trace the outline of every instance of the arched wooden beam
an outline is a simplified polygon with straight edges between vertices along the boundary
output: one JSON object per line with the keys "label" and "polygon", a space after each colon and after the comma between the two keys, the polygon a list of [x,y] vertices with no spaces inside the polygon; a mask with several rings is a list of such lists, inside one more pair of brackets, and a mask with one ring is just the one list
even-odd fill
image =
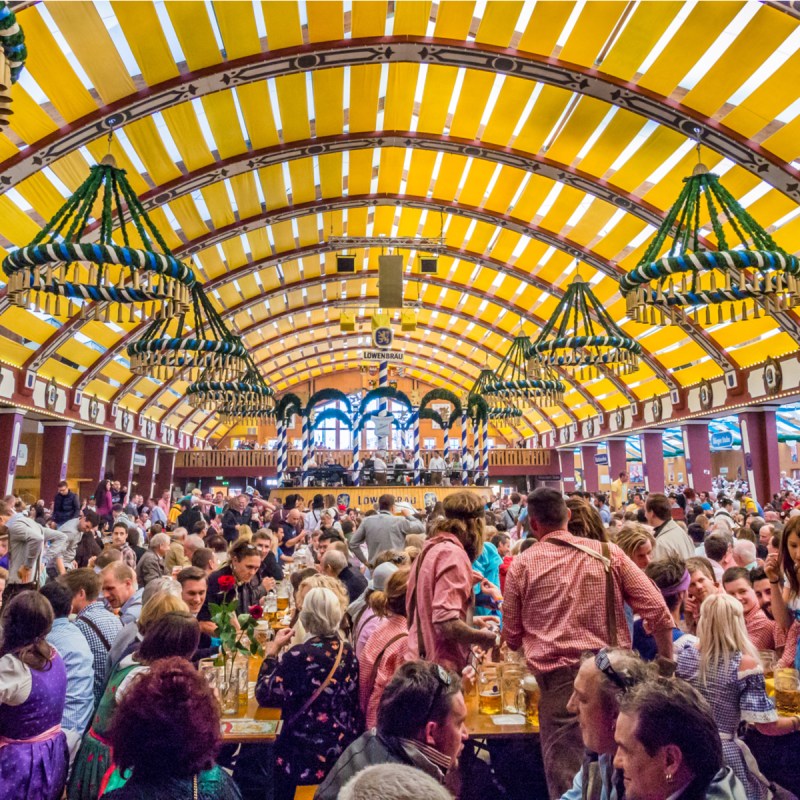
{"label": "arched wooden beam", "polygon": [[68,123],[0,164],[0,188],[8,189],[51,163],[103,136],[111,130],[206,95],[278,77],[322,69],[401,63],[412,63],[479,70],[543,83],[610,103],[658,123],[692,139],[697,135],[702,144],[743,167],[797,202],[800,198],[800,173],[775,154],[711,118],[659,94],[594,69],[548,57],[483,44],[413,36],[395,36],[322,42],[247,56],[194,71],[188,71],[175,78],[141,90]]}
{"label": "arched wooden beam", "polygon": [[[285,293],[326,283],[329,279],[324,275],[285,286],[243,301],[224,312],[223,318],[229,319],[255,305],[259,305]],[[464,293],[481,300],[490,298],[484,293],[446,279],[432,276],[412,274],[405,279],[422,284],[429,284]],[[329,307],[331,302],[323,302],[285,310],[239,331],[243,339],[274,321],[302,312]],[[485,320],[464,314],[457,310],[433,304],[421,303],[422,308],[448,314],[473,323],[503,338],[508,338],[508,332]],[[637,398],[621,379],[604,369],[603,373],[625,397],[628,402],[637,402]],[[518,306],[512,306],[512,312],[540,328],[546,320]],[[111,401],[117,402],[141,380],[140,376],[133,376],[129,381],[122,385]],[[165,382],[163,387],[139,410],[140,414],[162,395],[178,376],[174,376]],[[566,384],[577,389],[577,384],[572,376],[560,369],[558,373]],[[361,279],[377,278],[378,271],[365,271],[360,273]],[[603,407],[587,394],[587,401],[601,411]],[[376,304],[378,297],[362,298],[366,305],[372,300]],[[266,345],[262,341],[254,350]],[[76,388],[84,389],[86,384],[80,384]],[[495,305],[500,304],[492,300]]]}
{"label": "arched wooden beam", "polygon": [[[478,322],[464,312],[445,310],[432,304],[421,304],[423,309],[433,311],[440,311],[468,322],[473,322],[483,329],[502,337],[507,337],[508,333],[493,326]],[[313,347],[322,347],[325,342],[340,339],[357,338],[363,334],[354,333],[335,335],[328,334],[317,342],[306,342],[281,351],[280,356]],[[606,411],[602,406],[581,383],[568,383],[569,388],[573,388],[597,413]],[[158,402],[177,378],[173,378],[164,383],[136,412],[144,413]],[[498,355],[481,343],[468,340],[469,348],[476,348],[486,355],[500,359],[502,354]],[[470,376],[472,382],[476,380],[482,367],[482,362],[459,354],[458,356],[475,368],[475,374]],[[455,338],[456,334],[450,333],[436,325],[427,325],[419,324],[417,327],[442,336],[450,335]],[[281,334],[264,340],[253,351],[257,352],[281,341],[285,336]],[[252,326],[251,332],[274,321],[291,316],[292,311],[286,311],[271,317],[257,326]],[[293,333],[300,334],[305,333],[318,327],[311,324],[294,329]],[[168,407],[162,416],[163,421],[184,398],[181,398]],[[574,423],[580,421],[570,407],[565,407],[564,411]],[[307,306],[304,310],[314,311],[329,305],[323,302]],[[573,380],[568,374],[560,369],[556,372],[565,383]],[[256,362],[259,369],[272,361],[271,355]],[[360,325],[369,322],[369,318],[364,317],[357,320]],[[332,323],[320,329],[322,331],[338,325],[338,323]],[[423,345],[427,342],[417,339],[411,339],[413,343]],[[323,355],[328,351],[323,351],[318,355]],[[116,402],[116,396],[111,402]]]}
{"label": "arched wooden beam", "polygon": [[[325,213],[349,208],[385,206],[404,206],[459,216],[507,229],[543,242],[587,263],[616,280],[623,274],[623,270],[587,248],[542,227],[513,217],[454,202],[445,203],[431,199],[402,195],[379,194],[357,196],[305,203],[271,211],[238,221],[197,238],[175,251],[177,256],[186,257],[219,243],[230,237],[306,214]],[[83,320],[77,314],[44,342],[24,367],[36,370],[82,327]],[[691,338],[727,372],[737,369],[726,352],[709,337],[705,330],[687,317],[680,317],[680,327]],[[144,328],[140,323],[109,353],[111,357],[123,346],[136,338]],[[658,375],[671,388],[675,388],[675,382],[662,367]],[[223,282],[232,279],[232,271],[219,278]],[[80,383],[85,386],[89,379],[84,375]],[[244,265],[243,270],[253,270],[253,265]],[[800,325],[796,325],[798,337],[800,337]],[[278,260],[285,260],[286,256],[282,253]],[[529,276],[528,281],[533,284],[533,278]]]}
{"label": "arched wooden beam", "polygon": [[[458,388],[465,390],[470,387],[476,376],[466,373],[452,366],[451,362],[438,359],[432,358],[426,360],[435,364],[439,367],[450,369],[464,380],[464,385]],[[213,417],[216,412],[204,412],[197,408],[181,419],[175,426],[177,430],[183,430],[197,414],[204,413],[203,420],[195,427],[194,432],[205,425],[209,418]],[[531,413],[537,414],[552,430],[556,430],[556,425],[548,414],[538,409],[531,409]],[[336,361],[337,369],[344,369],[352,363],[354,370],[361,362],[359,358],[354,357],[343,361]],[[438,377],[437,373],[433,372],[425,367],[423,361],[422,365],[417,363],[407,366],[433,378]],[[322,357],[339,352],[345,347],[318,354]],[[311,370],[314,366],[309,366],[295,374],[303,375]],[[525,423],[533,430],[537,430],[530,420],[526,418]],[[163,418],[164,423],[175,411],[166,412]]]}

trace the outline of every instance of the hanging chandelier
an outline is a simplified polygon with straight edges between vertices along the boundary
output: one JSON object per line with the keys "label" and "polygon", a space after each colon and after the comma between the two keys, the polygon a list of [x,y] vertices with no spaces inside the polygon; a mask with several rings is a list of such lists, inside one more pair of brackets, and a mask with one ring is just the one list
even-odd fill
{"label": "hanging chandelier", "polygon": [[[8,294],[11,304],[26,307],[32,302],[35,310],[57,317],[72,316],[76,310],[74,301],[81,301],[81,316],[111,321],[110,303],[117,305],[115,322],[136,322],[135,305],[141,305],[143,318],[168,319],[184,313],[189,308],[191,287],[196,283],[193,271],[173,255],[136,196],[122,169],[117,168],[113,156],[107,155],[100,164],[91,167],[89,176],[29,245],[12,252],[3,261],[2,268],[8,279]],[[99,229],[99,237],[89,242],[90,220],[94,208],[101,208],[100,218],[90,229]],[[88,301],[105,302],[105,307],[88,305]]]}
{"label": "hanging chandelier", "polygon": [[521,418],[523,414],[522,403],[516,403],[508,396],[499,396],[496,391],[488,387],[494,387],[499,381],[496,373],[487,367],[480,371],[474,386],[470,390],[470,394],[476,394],[483,398],[489,407],[489,419],[507,423],[509,420]]}
{"label": "hanging chandelier", "polygon": [[513,340],[506,355],[497,370],[493,380],[487,379],[483,389],[490,407],[500,407],[502,403],[521,409],[534,407],[541,408],[556,405],[562,401],[565,387],[548,366],[531,365],[527,352],[531,344],[528,336],[517,336]]}
{"label": "hanging chandelier", "polygon": [[[696,312],[699,321],[701,309],[705,306],[704,324],[711,324],[759,318],[762,314],[794,307],[800,302],[798,294],[800,267],[798,259],[778,246],[773,239],[747,212],[721,184],[719,178],[699,162],[691,177],[684,179],[683,189],[635,268],[622,277],[619,287],[627,300],[627,315],[639,322],[652,325],[675,323],[677,311]],[[703,242],[703,225],[714,233],[718,250],[709,250]],[[671,243],[666,253],[662,255],[669,239]]]}
{"label": "hanging chandelier", "polygon": [[177,371],[182,371],[184,376],[194,381],[217,382],[238,381],[249,367],[249,356],[240,338],[230,331],[200,286],[196,284],[192,289],[191,306],[193,325],[189,325],[188,314],[184,313],[173,319],[158,320],[151,323],[140,339],[128,345],[127,350],[131,371],[138,375],[148,374],[158,379],[166,379]]}
{"label": "hanging chandelier", "polygon": [[568,370],[582,380],[596,376],[601,367],[618,375],[629,374],[637,370],[641,347],[636,341],[624,334],[611,318],[586,282],[578,275],[565,292],[552,315],[527,351],[532,368],[544,369],[558,366]]}
{"label": "hanging chandelier", "polygon": [[222,424],[231,425],[241,424],[254,426],[259,424],[263,424],[274,419],[275,413],[274,406],[258,410],[241,407],[236,404],[226,406],[222,406],[217,409],[218,416]]}
{"label": "hanging chandelier", "polygon": [[12,101],[11,92],[11,86],[16,83],[23,69],[27,54],[24,33],[17,20],[14,12],[5,0],[0,0],[0,130],[9,124],[9,117],[13,112],[11,108]]}
{"label": "hanging chandelier", "polygon": [[274,392],[266,383],[248,353],[247,360],[248,368],[237,381],[221,381],[207,380],[205,375],[188,387],[186,393],[189,403],[193,408],[211,411],[219,409],[228,409],[244,415],[254,412],[272,411],[274,407]]}

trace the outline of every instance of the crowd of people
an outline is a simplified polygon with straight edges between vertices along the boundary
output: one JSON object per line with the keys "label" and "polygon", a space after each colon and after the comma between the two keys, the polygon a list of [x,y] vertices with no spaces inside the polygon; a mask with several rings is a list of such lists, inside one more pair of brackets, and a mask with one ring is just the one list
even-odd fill
{"label": "crowd of people", "polygon": [[[759,800],[796,793],[799,715],[779,715],[765,679],[783,669],[800,669],[800,502],[789,488],[761,508],[742,486],[732,497],[678,487],[667,495],[632,491],[622,472],[606,494],[563,493],[546,488],[494,497],[468,489],[453,492],[420,513],[384,493],[369,511],[338,506],[333,495],[316,494],[307,506],[300,494],[289,494],[282,503],[258,496],[168,492],[158,499],[132,496],[115,480],[101,482],[92,498],[82,503],[64,482],[50,508],[11,496],[0,501],[0,535],[6,572],[0,617],[0,797],[78,800],[193,797],[291,800],[299,786],[313,786],[318,799],[539,797],[612,800]],[[255,687],[258,704],[281,709],[282,726],[274,745],[221,745],[219,698],[198,669],[199,661],[215,657],[220,643],[214,608],[235,600],[237,615],[261,616],[278,591],[290,596],[288,623],[267,639]],[[538,687],[539,736],[512,743],[490,740],[484,758],[469,744],[468,711],[484,664],[522,663]]]}

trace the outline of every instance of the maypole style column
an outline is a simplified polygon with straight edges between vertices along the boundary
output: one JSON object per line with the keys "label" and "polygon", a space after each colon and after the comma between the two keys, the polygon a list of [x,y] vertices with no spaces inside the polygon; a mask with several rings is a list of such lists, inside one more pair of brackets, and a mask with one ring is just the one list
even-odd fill
{"label": "maypole style column", "polygon": [[58,482],[67,478],[67,470],[73,426],[62,423],[44,423],[44,431],[42,445],[41,476],[40,494],[47,504],[52,503],[57,491]]}
{"label": "maypole style column", "polygon": [[618,439],[610,439],[607,443],[609,477],[612,482],[618,478],[621,472],[627,472],[627,452],[626,441],[623,437]]}
{"label": "maypole style column", "polygon": [[[388,387],[389,381],[389,361],[381,361],[379,364],[379,375],[378,388]],[[385,418],[388,414],[388,398],[381,398],[379,402],[379,418]],[[386,439],[386,446],[384,449],[391,450],[391,438],[389,435]],[[381,449],[381,439],[384,437],[376,436],[378,443],[378,449]]]}
{"label": "maypole style column", "polygon": [[708,423],[703,421],[684,423],[681,427],[687,477],[687,485],[697,492],[704,491],[709,493],[712,489],[712,470]]}
{"label": "maypole style column", "polygon": [[24,413],[15,409],[2,409],[0,413],[0,464],[4,464],[3,496],[12,494],[17,465],[17,457],[21,436],[22,427],[24,419]]}
{"label": "maypole style column", "polygon": [[96,486],[105,478],[110,434],[102,432],[85,431],[82,433],[83,439],[83,464],[82,475],[91,479],[89,489],[93,493]]}
{"label": "maypole style column", "polygon": [[599,471],[596,459],[598,449],[596,445],[584,445],[580,447],[583,475],[584,491],[595,493],[599,491]]}
{"label": "maypole style column", "polygon": [[308,482],[307,474],[310,457],[310,418],[304,414],[302,417],[302,451],[301,474],[301,485],[306,486]]}
{"label": "maypole style column", "polygon": [[663,493],[665,488],[664,469],[663,438],[661,430],[641,433],[640,436],[643,465],[643,475],[646,491],[650,493]]}
{"label": "maypole style column", "polygon": [[467,426],[468,420],[466,402],[462,405],[461,428],[461,455],[462,465],[461,482],[463,486],[468,486],[468,472],[466,468],[466,457],[468,453],[468,435]]}
{"label": "maypole style column", "polygon": [[780,466],[775,409],[768,408],[764,410],[743,412],[738,415],[741,434],[747,481],[753,497],[763,506],[771,500],[773,494],[780,491]]}
{"label": "maypole style column", "polygon": [[488,420],[481,420],[481,471],[484,481],[484,485],[488,486],[489,482],[489,454],[488,429],[489,427]]}
{"label": "maypole style column", "polygon": [[282,419],[276,419],[277,447],[277,451],[276,474],[279,488],[283,486],[286,468],[284,459],[285,455],[287,422]]}
{"label": "maypole style column", "polygon": [[422,474],[421,467],[420,442],[420,424],[419,407],[412,408],[411,422],[413,433],[413,482],[415,486],[420,486]]}
{"label": "maypole style column", "polygon": [[359,428],[360,421],[357,410],[353,412],[352,421],[352,434],[351,438],[352,444],[352,477],[354,486],[360,486],[360,473],[361,469],[360,458],[360,448],[361,432]]}

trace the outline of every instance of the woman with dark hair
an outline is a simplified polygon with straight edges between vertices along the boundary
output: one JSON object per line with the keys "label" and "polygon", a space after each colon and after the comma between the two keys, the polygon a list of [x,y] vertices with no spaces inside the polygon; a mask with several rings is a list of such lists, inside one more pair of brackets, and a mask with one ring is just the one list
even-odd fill
{"label": "woman with dark hair", "polygon": [[[771,598],[772,614],[778,627],[786,634],[786,645],[778,666],[800,668],[800,572],[800,517],[796,516],[789,519],[780,537],[780,553],[768,556],[764,568],[772,587]],[[781,583],[785,575],[785,583],[781,591]]]}
{"label": "woman with dark hair", "polygon": [[571,497],[565,502],[571,513],[567,526],[568,531],[575,536],[605,542],[609,541],[606,529],[596,508],[584,500],[575,497]]}
{"label": "woman with dark hair", "polygon": [[5,800],[56,800],[61,796],[68,772],[68,754],[66,738],[60,726],[65,704],[67,681],[65,667],[61,658],[45,639],[55,618],[47,599],[35,591],[25,591],[13,597],[5,609],[2,643],[0,647],[0,763],[0,796]]}
{"label": "woman with dark hair", "polygon": [[469,624],[474,601],[472,564],[481,552],[483,544],[484,522],[484,501],[479,494],[465,490],[453,493],[444,500],[443,507],[446,518],[436,523],[421,553],[415,561],[409,578],[407,608],[410,659],[427,659],[459,672],[466,666],[471,644],[489,648],[499,643],[499,637],[494,631],[475,628]]}
{"label": "woman with dark hair", "polygon": [[624,772],[625,796],[630,800],[741,800],[746,797],[743,786],[730,768],[723,765],[722,745],[715,721],[708,704],[698,692],[683,680],[661,678],[640,684],[619,696],[620,711],[615,728],[616,752],[613,765]]}
{"label": "woman with dark hair", "polygon": [[113,524],[113,519],[112,512],[113,504],[110,480],[103,480],[98,484],[94,495],[96,512],[99,516],[107,521],[109,525]]}
{"label": "woman with dark hair", "polygon": [[125,785],[107,792],[102,797],[111,800],[169,800],[194,797],[198,800],[239,800],[241,794],[232,779],[214,761],[220,746],[220,726],[219,707],[208,684],[190,664],[181,658],[166,658],[155,663],[149,671],[134,682],[119,704],[108,733],[117,768],[127,779]]}
{"label": "woman with dark hair", "polygon": [[75,761],[68,789],[68,800],[95,800],[99,796],[102,780],[111,765],[109,733],[118,704],[125,695],[134,677],[147,671],[158,660],[174,657],[190,660],[196,651],[200,636],[200,630],[196,619],[188,612],[169,612],[148,626],[137,652],[122,659],[110,676],[91,725]]}

